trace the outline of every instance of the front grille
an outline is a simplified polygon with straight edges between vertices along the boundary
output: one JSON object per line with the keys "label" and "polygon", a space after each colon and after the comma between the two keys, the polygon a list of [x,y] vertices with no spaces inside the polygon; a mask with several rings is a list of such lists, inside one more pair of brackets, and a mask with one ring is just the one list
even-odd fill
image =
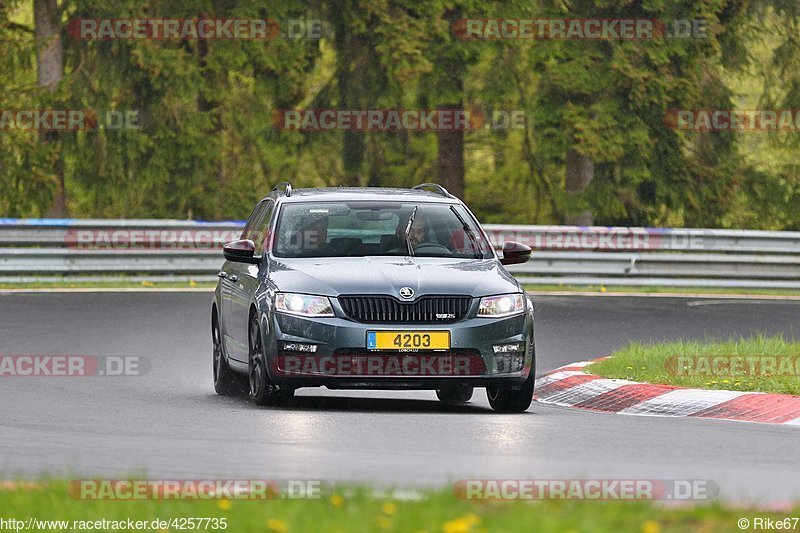
{"label": "front grille", "polygon": [[338,300],[347,316],[353,320],[365,323],[442,324],[455,322],[464,318],[470,307],[472,298],[468,296],[424,296],[413,302],[402,302],[390,296],[340,296]]}

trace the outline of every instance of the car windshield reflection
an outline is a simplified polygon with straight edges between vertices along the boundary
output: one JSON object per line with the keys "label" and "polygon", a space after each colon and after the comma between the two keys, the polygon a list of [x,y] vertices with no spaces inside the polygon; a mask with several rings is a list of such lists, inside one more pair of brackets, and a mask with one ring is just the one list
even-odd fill
{"label": "car windshield reflection", "polygon": [[493,257],[492,248],[467,210],[460,206],[436,203],[364,202],[310,202],[284,205],[279,215],[273,252],[276,257],[310,258],[315,257],[379,256],[413,256],[470,259],[487,259]]}

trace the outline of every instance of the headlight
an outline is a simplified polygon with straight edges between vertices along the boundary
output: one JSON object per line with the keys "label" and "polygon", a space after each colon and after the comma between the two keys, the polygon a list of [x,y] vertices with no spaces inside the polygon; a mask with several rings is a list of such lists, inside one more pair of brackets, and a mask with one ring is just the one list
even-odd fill
{"label": "headlight", "polygon": [[525,310],[525,301],[522,294],[509,294],[482,298],[480,302],[478,313],[478,317],[504,317],[519,313]]}
{"label": "headlight", "polygon": [[304,316],[323,317],[332,317],[334,316],[330,301],[327,297],[292,293],[277,293],[275,297],[275,311]]}

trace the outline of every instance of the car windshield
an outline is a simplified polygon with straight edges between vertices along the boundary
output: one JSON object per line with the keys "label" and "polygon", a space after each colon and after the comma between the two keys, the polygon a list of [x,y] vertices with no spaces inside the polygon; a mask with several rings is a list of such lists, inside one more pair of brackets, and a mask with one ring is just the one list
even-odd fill
{"label": "car windshield", "polygon": [[273,253],[278,257],[400,256],[414,256],[481,259],[493,257],[492,249],[469,212],[460,205],[404,202],[310,202],[306,203],[287,203],[282,207],[277,224]]}

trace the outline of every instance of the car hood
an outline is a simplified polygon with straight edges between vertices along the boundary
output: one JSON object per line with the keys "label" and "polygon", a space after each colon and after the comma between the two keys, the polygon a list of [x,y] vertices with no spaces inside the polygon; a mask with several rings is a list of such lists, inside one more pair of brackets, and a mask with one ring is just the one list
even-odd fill
{"label": "car hood", "polygon": [[399,297],[399,290],[405,286],[414,289],[415,297],[431,294],[469,295],[475,297],[514,292],[519,290],[518,282],[494,259],[460,259],[417,257],[343,257],[339,258],[273,258],[270,263],[270,277],[280,291],[297,292],[333,296],[345,294],[383,294]]}

